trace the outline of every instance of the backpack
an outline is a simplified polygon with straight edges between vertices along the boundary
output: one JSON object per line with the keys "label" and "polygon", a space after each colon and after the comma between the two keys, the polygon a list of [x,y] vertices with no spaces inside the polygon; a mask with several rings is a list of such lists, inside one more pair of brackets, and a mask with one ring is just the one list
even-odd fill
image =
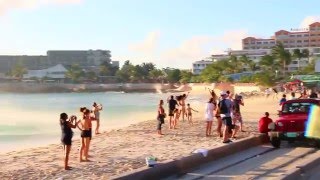
{"label": "backpack", "polygon": [[227,100],[224,99],[220,101],[218,105],[219,110],[220,114],[226,114],[230,111],[229,110],[225,101]]}

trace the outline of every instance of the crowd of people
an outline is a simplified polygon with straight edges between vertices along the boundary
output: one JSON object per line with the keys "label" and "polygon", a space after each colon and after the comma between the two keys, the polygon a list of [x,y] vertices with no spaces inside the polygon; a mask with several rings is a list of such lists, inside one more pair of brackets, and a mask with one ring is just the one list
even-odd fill
{"label": "crowd of people", "polygon": [[[206,123],[206,136],[212,136],[212,127],[214,119],[218,120],[217,121],[217,127],[216,131],[219,137],[223,138],[223,143],[229,143],[233,141],[230,139],[235,139],[238,137],[236,135],[239,130],[244,132],[243,127],[243,123],[240,108],[240,106],[244,106],[244,102],[242,96],[236,94],[234,98],[230,91],[222,91],[219,97],[213,90],[209,90],[211,96],[208,101],[205,105],[205,112],[204,116]],[[169,129],[177,129],[177,124],[180,118],[184,121],[186,117],[190,124],[193,124],[192,117],[192,112],[198,112],[197,110],[193,109],[189,103],[187,105],[186,100],[189,93],[188,94],[184,94],[174,97],[173,95],[168,98],[167,101],[169,109],[168,108],[169,124]],[[163,125],[166,114],[163,106],[165,101],[160,100],[158,110],[158,114],[157,118],[158,122],[157,127],[157,132],[159,135],[163,135],[162,130],[162,123]],[[224,124],[224,130],[221,129]]]}
{"label": "crowd of people", "polygon": [[69,156],[71,148],[73,135],[73,130],[71,130],[77,128],[82,132],[80,133],[81,139],[81,146],[79,150],[79,158],[80,162],[89,161],[89,154],[90,142],[92,138],[92,121],[96,121],[96,125],[95,134],[99,134],[100,120],[100,112],[102,109],[102,105],[94,102],[91,110],[85,107],[80,107],[81,118],[78,119],[76,115],[72,115],[69,119],[67,113],[61,113],[60,116],[60,124],[62,133],[61,140],[62,145],[63,143],[64,155],[64,169],[67,170],[71,170],[71,166],[68,166]]}

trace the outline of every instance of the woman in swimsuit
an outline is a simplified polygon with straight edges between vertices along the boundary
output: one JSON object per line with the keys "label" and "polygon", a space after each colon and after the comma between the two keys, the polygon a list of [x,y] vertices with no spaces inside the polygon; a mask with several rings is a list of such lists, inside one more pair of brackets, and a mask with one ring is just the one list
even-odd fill
{"label": "woman in swimsuit", "polygon": [[60,116],[60,124],[62,132],[61,141],[63,145],[64,153],[64,169],[67,170],[71,170],[71,168],[72,167],[68,166],[69,155],[71,148],[73,133],[72,129],[70,128],[74,128],[78,125],[77,124],[76,122],[75,124],[76,118],[75,116],[71,116],[68,122],[67,120],[69,116],[65,113],[61,113]]}
{"label": "woman in swimsuit", "polygon": [[100,134],[99,130],[100,124],[100,111],[102,110],[102,106],[100,104],[98,105],[95,101],[93,104],[93,108],[92,110],[97,124],[96,125],[95,134]]}
{"label": "woman in swimsuit", "polygon": [[210,90],[209,88],[209,92],[210,94],[213,99],[213,103],[215,107],[214,109],[214,113],[217,120],[217,127],[216,131],[218,135],[218,136],[222,137],[223,136],[222,131],[222,120],[220,115],[219,108],[217,108],[217,102],[219,99],[219,98],[215,92],[214,90]]}
{"label": "woman in swimsuit", "polygon": [[158,118],[157,116],[158,124],[157,129],[158,135],[163,135],[161,129],[162,124],[164,124],[164,119],[166,115],[163,107],[163,102],[164,104],[163,100],[160,100],[158,110]]}
{"label": "woman in swimsuit", "polygon": [[[81,125],[77,127],[81,130],[81,140],[80,157],[80,162],[87,161],[89,161],[88,156],[89,147],[90,143],[91,135],[92,134],[90,129],[91,127],[91,121],[90,114],[90,110],[86,109],[82,109],[83,115],[83,119],[78,123]],[[84,161],[83,159],[84,156]]]}

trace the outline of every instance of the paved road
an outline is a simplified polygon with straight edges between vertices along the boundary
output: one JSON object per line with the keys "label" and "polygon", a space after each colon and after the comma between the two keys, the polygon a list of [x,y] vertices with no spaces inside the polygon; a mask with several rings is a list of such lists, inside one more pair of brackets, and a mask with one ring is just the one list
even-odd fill
{"label": "paved road", "polygon": [[[287,145],[285,145],[279,149],[275,149],[268,145],[262,145],[255,147],[249,149],[215,161],[204,165],[187,173],[183,175],[178,175],[167,178],[167,180],[176,179],[190,180],[201,179],[266,179],[264,178],[273,179],[278,179],[284,176],[305,161],[313,154],[318,150],[310,147],[294,147]],[[315,170],[315,172],[320,172],[320,168],[319,170]],[[312,174],[316,173],[310,172]]]}

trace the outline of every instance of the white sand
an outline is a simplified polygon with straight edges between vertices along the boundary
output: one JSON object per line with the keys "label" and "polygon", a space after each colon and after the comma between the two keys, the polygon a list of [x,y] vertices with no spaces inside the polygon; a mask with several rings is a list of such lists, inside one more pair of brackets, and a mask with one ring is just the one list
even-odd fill
{"label": "white sand", "polygon": [[[194,125],[190,125],[186,122],[179,122],[177,130],[168,130],[167,118],[163,130],[164,136],[160,136],[156,135],[156,120],[151,120],[130,126],[126,128],[122,129],[105,132],[93,138],[90,151],[92,162],[78,162],[78,153],[79,141],[74,141],[72,147],[69,165],[74,169],[70,171],[63,170],[63,153],[62,146],[57,144],[43,147],[12,152],[0,155],[0,179],[56,179],[60,178],[73,179],[77,178],[84,179],[108,179],[110,176],[115,175],[141,167],[145,166],[145,157],[151,155],[155,156],[161,161],[168,160],[190,155],[192,151],[198,148],[204,148],[211,149],[215,147],[223,145],[221,139],[215,134],[211,137],[205,137],[205,124],[203,120],[203,106],[194,108],[200,110],[200,113],[194,113]],[[273,100],[271,96],[267,99],[263,97],[255,98],[245,99],[245,106],[241,108],[244,121],[244,128],[248,132],[240,132],[237,137],[241,138],[246,137],[253,133],[257,133],[257,121],[262,116],[265,111],[269,111],[273,120],[276,116],[276,111],[278,107],[278,100]],[[152,119],[149,117],[141,117],[145,119]],[[214,122],[214,130],[217,124]]]}

